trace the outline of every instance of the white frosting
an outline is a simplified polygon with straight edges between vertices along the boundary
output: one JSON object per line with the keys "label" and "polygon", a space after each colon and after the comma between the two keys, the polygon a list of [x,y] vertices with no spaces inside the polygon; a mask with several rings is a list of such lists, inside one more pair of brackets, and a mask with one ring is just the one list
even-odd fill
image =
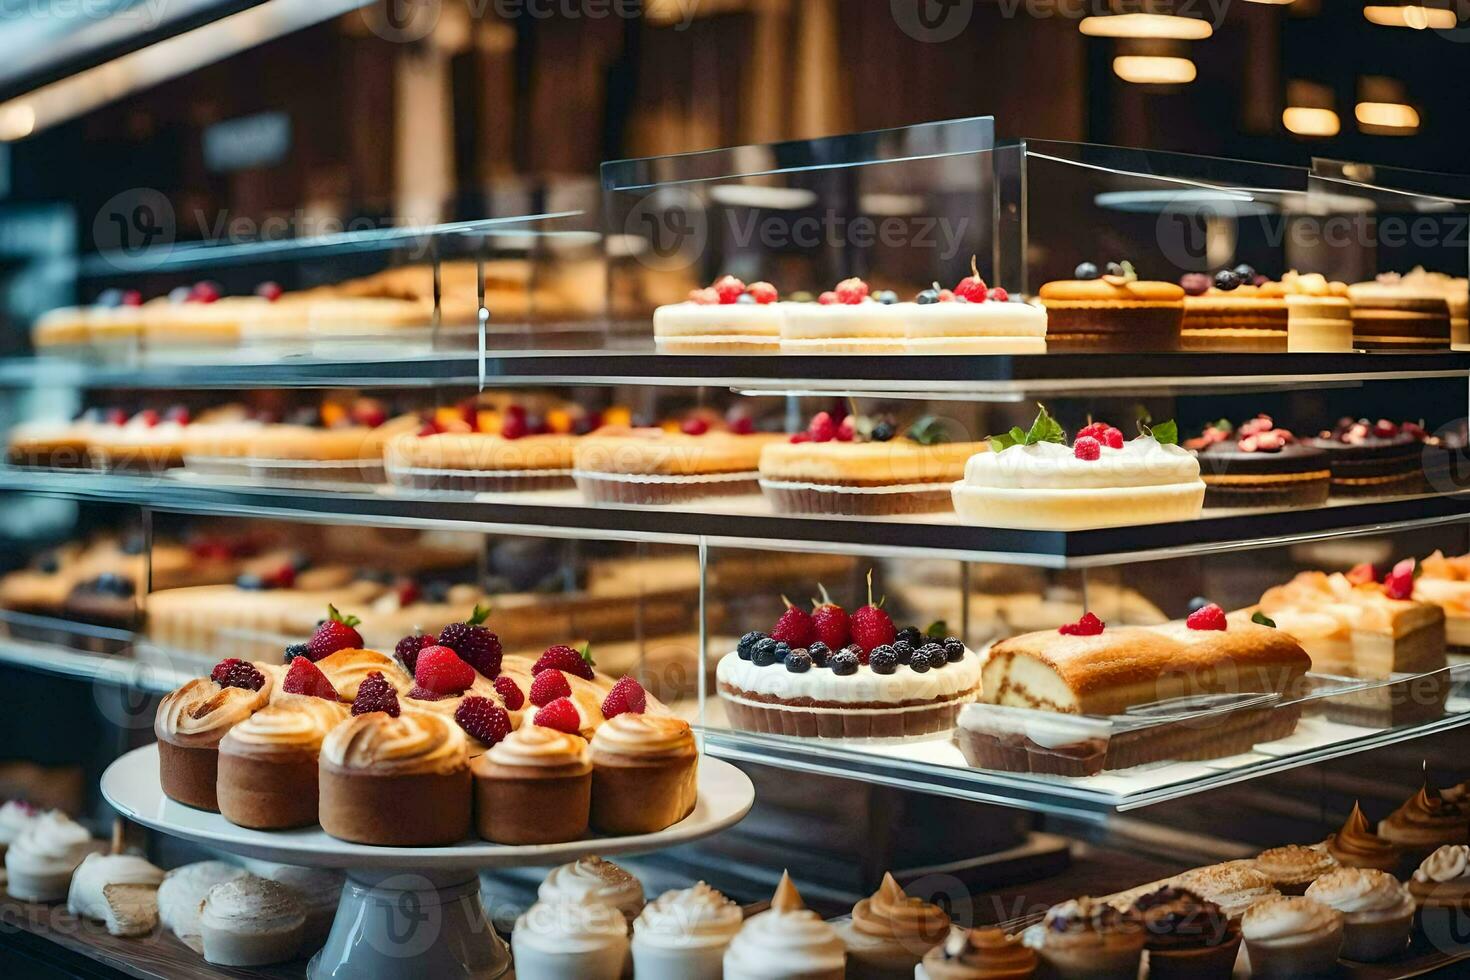
{"label": "white frosting", "polygon": [[1087,489],[1155,486],[1192,483],[1200,481],[1198,461],[1192,453],[1176,445],[1164,445],[1149,437],[1140,437],[1124,443],[1120,450],[1102,446],[1098,460],[1079,460],[1070,447],[1057,443],[1044,442],[1028,446],[1012,446],[1001,451],[975,454],[966,464],[964,483],[969,486],[1026,489]]}
{"label": "white frosting", "polygon": [[693,336],[712,336],[763,338],[773,341],[780,336],[783,317],[778,304],[739,303],[731,304],[699,304],[690,301],[656,307],[653,317],[655,339],[682,338]]}
{"label": "white frosting", "polygon": [[1419,882],[1441,884],[1462,879],[1470,879],[1470,846],[1460,844],[1439,846],[1414,872],[1413,879]]}
{"label": "white frosting", "polygon": [[1316,879],[1306,890],[1306,896],[1340,912],[1348,923],[1359,923],[1404,918],[1413,913],[1415,902],[1408,888],[1391,875],[1379,870],[1345,868],[1330,872]]}
{"label": "white frosting", "polygon": [[939,337],[974,336],[1006,336],[1045,337],[1047,327],[1047,315],[1044,308],[1023,303],[987,301],[983,303],[959,303],[949,302],[920,305],[916,303],[897,303],[892,307],[905,309],[907,337],[911,340]]}
{"label": "white frosting", "polygon": [[110,884],[137,884],[158,885],[164,878],[164,871],[138,856],[90,853],[73,873],[67,898],[67,910],[74,915],[97,920],[106,920],[108,905],[103,894],[103,888]]}
{"label": "white frosting", "polygon": [[[627,921],[613,906],[565,900],[538,902],[517,919],[512,933],[517,964],[521,963],[523,949],[545,956],[559,958],[616,951],[619,965],[626,959],[628,947]],[[529,979],[541,975],[534,971],[521,973]]]}
{"label": "white frosting", "polygon": [[645,907],[634,922],[634,946],[644,944],[669,949],[726,946],[741,928],[743,916],[739,906],[703,881],[689,889],[667,891]]}
{"label": "white frosting", "polygon": [[814,911],[803,908],[785,911],[773,908],[747,920],[726,951],[724,962],[725,980],[779,980],[817,975],[840,975],[844,969],[846,956],[845,948],[837,931]]}
{"label": "white frosting", "polygon": [[0,808],[0,845],[8,845],[14,841],[22,831],[31,825],[40,814],[39,810],[29,803],[17,800],[8,800]]}
{"label": "white frosting", "polygon": [[1248,940],[1306,942],[1311,938],[1330,932],[1341,927],[1341,914],[1326,905],[1307,897],[1283,896],[1265,900],[1251,906],[1243,916],[1241,926],[1243,936]]}
{"label": "white frosting", "polygon": [[918,308],[917,304],[864,302],[856,304],[782,303],[784,318],[780,329],[783,342],[798,342],[834,338],[878,338],[902,341],[907,332],[907,322]]}
{"label": "white frosting", "polygon": [[97,845],[87,830],[58,811],[49,811],[36,818],[10,845],[5,856],[6,870],[13,878],[18,875],[69,875]]}
{"label": "white frosting", "polygon": [[263,876],[283,884],[293,891],[308,915],[334,913],[338,906],[345,881],[345,874],[339,870],[295,866],[281,864],[265,870]]}
{"label": "white frosting", "polygon": [[717,680],[747,692],[785,699],[808,697],[821,701],[848,702],[893,702],[949,698],[975,689],[980,680],[980,658],[968,650],[961,661],[920,673],[900,664],[892,675],[875,674],[868,665],[861,665],[854,674],[838,675],[829,668],[814,668],[800,673],[790,672],[780,663],[762,667],[741,658],[734,652],[726,654],[717,664]]}
{"label": "white frosting", "polygon": [[628,922],[632,922],[644,906],[644,890],[637,878],[616,864],[594,855],[552,869],[538,889],[539,902],[554,904],[569,902],[586,904],[592,903],[610,906],[619,910]]}
{"label": "white frosting", "polygon": [[281,883],[248,874],[210,887],[200,910],[200,926],[236,933],[274,933],[302,927],[305,921],[305,911],[294,891]]}
{"label": "white frosting", "polygon": [[245,876],[247,872],[243,868],[221,861],[203,861],[182,866],[167,873],[159,887],[158,894],[159,918],[162,926],[171,930],[180,938],[200,935],[200,910],[205,897],[215,885]]}

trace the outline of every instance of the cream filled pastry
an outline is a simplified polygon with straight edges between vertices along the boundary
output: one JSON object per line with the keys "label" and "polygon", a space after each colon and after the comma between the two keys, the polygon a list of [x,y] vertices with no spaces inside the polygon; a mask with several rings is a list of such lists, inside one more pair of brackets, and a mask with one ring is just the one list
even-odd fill
{"label": "cream filled pastry", "polygon": [[182,866],[168,872],[159,886],[157,897],[160,923],[183,941],[196,941],[200,933],[199,917],[201,905],[211,888],[218,884],[245,876],[247,872],[241,867],[221,861],[203,861]]}
{"label": "cream filled pastry", "polygon": [[229,729],[269,703],[275,687],[271,673],[247,662],[226,660],[217,666],[214,672],[225,679],[223,684],[213,676],[190,681],[164,697],[156,711],[154,727],[159,749],[161,787],[168,798],[205,810],[218,810],[216,787],[219,743]]}
{"label": "cream filled pastry", "polygon": [[1038,964],[1037,954],[1016,938],[1007,936],[1000,928],[978,928],[971,930],[955,930],[944,943],[930,950],[915,973],[916,980],[1027,980],[1035,974]]}
{"label": "cream filled pastry", "polygon": [[1403,951],[1408,942],[1416,905],[1411,892],[1393,876],[1383,871],[1349,868],[1330,872],[1320,877],[1307,889],[1306,896],[1336,910],[1343,915],[1344,937],[1342,956],[1355,961],[1380,961]]}
{"label": "cream filled pastry", "polygon": [[217,965],[247,967],[283,962],[294,958],[300,949],[306,915],[294,892],[277,882],[251,875],[247,875],[212,886],[200,908],[201,939],[205,961]]}
{"label": "cream filled pastry", "polygon": [[1302,894],[1312,882],[1322,875],[1337,868],[1337,862],[1327,850],[1299,845],[1287,845],[1269,849],[1258,855],[1254,862],[1256,869],[1266,875],[1282,894]]}
{"label": "cream filled pastry", "polygon": [[806,908],[788,874],[784,873],[768,910],[747,919],[725,953],[723,965],[724,980],[842,980],[845,967],[845,948],[836,930],[816,913]]}
{"label": "cream filled pastry", "polygon": [[7,889],[12,898],[30,902],[51,902],[66,899],[73,872],[88,854],[103,846],[91,837],[87,830],[58,811],[49,811],[36,819],[8,848],[5,855],[5,867],[8,878]]}
{"label": "cream filled pastry", "polygon": [[128,884],[158,886],[164,878],[164,871],[145,859],[134,855],[89,853],[73,873],[67,896],[67,909],[73,915],[106,922],[108,915],[108,905],[103,889],[110,884]]}
{"label": "cream filled pastry", "polygon": [[549,902],[540,900],[516,920],[511,939],[517,976],[529,980],[617,980],[625,974],[629,953],[628,924],[624,917],[613,907],[594,902],[561,901]]}
{"label": "cream filled pastry", "polygon": [[630,925],[645,905],[643,887],[637,878],[623,868],[596,855],[591,855],[553,869],[538,888],[538,900],[547,903],[570,902],[582,904],[595,903],[610,906],[620,911]]}
{"label": "cream filled pastry", "polygon": [[1353,810],[1341,828],[1325,840],[1322,846],[1343,867],[1373,869],[1393,873],[1403,862],[1403,849],[1374,833],[1359,805],[1355,800]]}
{"label": "cream filled pastry", "polygon": [[699,882],[691,888],[668,891],[645,906],[634,922],[631,948],[634,973],[641,980],[721,980],[723,954],[743,923],[743,913],[738,905],[704,882]]}
{"label": "cream filled pastry", "polygon": [[1046,530],[1070,530],[1179,521],[1199,517],[1206,492],[1196,457],[1180,446],[1146,435],[1124,442],[1118,430],[1097,422],[1080,431],[1071,448],[1064,444],[1062,430],[1043,411],[1030,432],[992,438],[993,451],[974,455],[967,462],[963,479],[953,486],[954,507],[964,522],[992,527]]}
{"label": "cream filled pastry", "polygon": [[909,977],[927,952],[946,938],[950,928],[949,916],[936,905],[906,894],[890,873],[886,873],[878,891],[855,904],[850,919],[835,925],[847,951],[848,975],[866,977]]}
{"label": "cream filled pastry", "polygon": [[1294,978],[1327,974],[1334,971],[1343,941],[1343,922],[1341,913],[1315,900],[1300,896],[1279,896],[1258,902],[1249,908],[1242,917],[1241,928],[1254,977]]}

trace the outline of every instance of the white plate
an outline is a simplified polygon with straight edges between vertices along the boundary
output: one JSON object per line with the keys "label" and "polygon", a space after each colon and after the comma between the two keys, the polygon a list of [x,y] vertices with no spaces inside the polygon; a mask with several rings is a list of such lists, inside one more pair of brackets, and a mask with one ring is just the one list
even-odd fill
{"label": "white plate", "polygon": [[285,831],[250,830],[231,824],[219,814],[195,809],[166,798],[160,789],[158,747],[154,743],[130,752],[111,763],[101,778],[102,796],[123,816],[152,829],[246,857],[299,865],[347,869],[412,869],[426,871],[560,864],[590,854],[612,855],[652,851],[706,837],[734,825],[748,813],[754,801],[754,788],[748,776],[727,762],[701,755],[698,773],[698,800],[694,812],[678,823],[657,833],[619,837],[589,837],[576,841],[549,845],[503,846],[476,839],[445,847],[391,847],[354,844],[331,837],[318,827]]}

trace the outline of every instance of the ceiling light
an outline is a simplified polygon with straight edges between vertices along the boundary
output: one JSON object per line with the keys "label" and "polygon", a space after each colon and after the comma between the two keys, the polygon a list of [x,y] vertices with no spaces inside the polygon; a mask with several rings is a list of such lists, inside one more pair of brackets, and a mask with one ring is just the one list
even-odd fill
{"label": "ceiling light", "polygon": [[1208,21],[1192,17],[1143,13],[1134,13],[1104,16],[1088,16],[1079,23],[1079,31],[1085,35],[1099,37],[1149,39],[1200,40],[1210,37],[1214,30]]}
{"label": "ceiling light", "polygon": [[1168,56],[1138,55],[1121,55],[1113,59],[1113,68],[1116,75],[1125,81],[1140,84],[1185,84],[1193,81],[1197,74],[1195,65],[1189,58]]}
{"label": "ceiling light", "polygon": [[1416,131],[1420,124],[1419,113],[1411,106],[1400,103],[1378,102],[1359,102],[1355,108],[1355,116],[1360,125],[1377,129],[1394,131],[1383,135],[1408,135]]}
{"label": "ceiling light", "polygon": [[1452,10],[1411,4],[1390,6],[1382,5],[1370,5],[1365,7],[1363,12],[1366,19],[1372,23],[1380,26],[1401,27],[1419,30],[1430,29],[1443,30],[1456,28],[1458,21],[1456,13]]}
{"label": "ceiling light", "polygon": [[1336,112],[1330,109],[1299,106],[1291,106],[1284,109],[1282,115],[1282,123],[1289,132],[1300,136],[1321,137],[1329,137],[1337,135],[1340,130],[1340,121]]}
{"label": "ceiling light", "polygon": [[35,124],[35,113],[30,104],[23,102],[15,102],[0,107],[0,141],[11,141],[23,139],[34,131]]}

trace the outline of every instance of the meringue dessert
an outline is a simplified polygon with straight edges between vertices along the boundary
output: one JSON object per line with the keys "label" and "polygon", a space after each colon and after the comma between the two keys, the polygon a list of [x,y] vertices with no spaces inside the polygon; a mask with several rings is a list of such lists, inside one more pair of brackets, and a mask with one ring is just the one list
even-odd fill
{"label": "meringue dessert", "polygon": [[1313,899],[1300,896],[1280,896],[1255,903],[1243,916],[1241,930],[1247,948],[1252,977],[1291,980],[1304,977],[1334,974],[1343,943],[1343,918],[1339,912]]}
{"label": "meringue dessert", "polygon": [[13,899],[29,902],[53,902],[66,899],[73,873],[87,855],[102,848],[102,842],[93,839],[86,829],[58,811],[49,811],[36,818],[17,838],[5,852],[5,868],[8,876],[7,891]]}
{"label": "meringue dessert", "polygon": [[1470,846],[1462,844],[1440,846],[1414,872],[1407,886],[1417,905],[1420,928],[1431,942],[1455,937],[1452,942],[1462,943],[1466,923],[1470,920]]}
{"label": "meringue dessert", "polygon": [[1340,912],[1343,916],[1344,934],[1341,956],[1356,961],[1377,962],[1403,952],[1407,945],[1417,903],[1408,888],[1391,875],[1383,871],[1348,868],[1325,873],[1306,890],[1306,896]]}
{"label": "meringue dessert", "polygon": [[219,742],[216,792],[220,813],[233,824],[249,828],[272,830],[315,825],[318,821],[318,757],[326,733],[349,717],[347,704],[302,694],[288,694],[233,726]]}
{"label": "meringue dessert", "polygon": [[[963,479],[952,486],[954,508],[964,523],[993,527],[1056,531],[1159,523],[1197,518],[1201,513],[1206,488],[1196,456],[1171,441],[1163,442],[1152,433],[1124,442],[1118,429],[1096,422],[1079,431],[1072,447],[1065,445],[1063,430],[1042,410],[1031,430],[992,438],[990,451],[969,457]],[[1166,436],[1173,430],[1160,425],[1154,432]]]}
{"label": "meringue dessert", "polygon": [[33,805],[23,800],[7,800],[0,808],[0,858],[3,858],[5,851],[18,836],[39,817],[42,811]]}
{"label": "meringue dessert", "polygon": [[1172,883],[1220,906],[1232,921],[1239,922],[1246,910],[1257,903],[1280,895],[1270,878],[1255,868],[1253,861],[1232,861],[1188,871],[1171,879]]}
{"label": "meringue dessert", "polygon": [[188,864],[169,871],[158,886],[157,897],[160,924],[171,931],[187,945],[197,945],[200,934],[200,910],[205,897],[215,885],[246,876],[247,872],[241,867],[226,862],[210,860]]}
{"label": "meringue dessert", "polygon": [[516,977],[520,980],[618,980],[625,975],[629,954],[628,923],[616,908],[593,901],[564,900],[549,902],[543,900],[536,903],[516,920],[511,938]]}
{"label": "meringue dessert", "polygon": [[634,922],[631,947],[634,975],[641,980],[721,980],[723,955],[744,921],[741,907],[702,881],[690,888],[666,892],[645,906]]}
{"label": "meringue dessert", "polygon": [[1227,980],[1231,977],[1241,942],[1240,931],[1220,907],[1183,888],[1166,885],[1137,897],[1131,905],[1143,927],[1148,958],[1148,974],[1154,980]]}
{"label": "meringue dessert", "polygon": [[211,887],[200,908],[201,941],[205,960],[214,965],[249,967],[284,962],[295,958],[301,947],[306,915],[294,892],[280,883],[252,875],[246,875]]}
{"label": "meringue dessert", "polygon": [[561,902],[586,903],[593,902],[613,907],[620,911],[630,926],[644,907],[645,899],[643,887],[636,877],[621,867],[598,856],[591,855],[553,869],[538,888],[538,901],[553,904]]}
{"label": "meringue dessert", "polygon": [[224,661],[215,671],[226,665],[243,664],[242,668],[228,670],[223,684],[212,677],[191,680],[162,699],[155,715],[154,729],[158,744],[161,786],[165,795],[178,802],[204,810],[219,811],[216,788],[220,740],[231,727],[247,718],[269,702],[273,689],[272,674],[242,661]]}
{"label": "meringue dessert", "polygon": [[587,741],[581,737],[529,723],[512,732],[470,763],[475,787],[476,828],[480,836],[489,841],[511,845],[556,843],[581,838],[588,830],[591,804],[592,764]]}
{"label": "meringue dessert", "polygon": [[590,744],[592,771],[590,823],[593,830],[610,835],[646,834],[660,831],[686,818],[696,805],[698,753],[689,724],[673,717],[625,712],[605,721],[593,735]]}
{"label": "meringue dessert", "polygon": [[1051,974],[1063,980],[1137,980],[1146,936],[1138,915],[1130,909],[1120,909],[1099,899],[1083,897],[1062,903],[1049,909],[1038,931],[1037,951]]}
{"label": "meringue dessert", "polygon": [[1343,867],[1369,869],[1395,873],[1403,863],[1403,849],[1374,833],[1361,809],[1359,803],[1355,801],[1352,812],[1339,830],[1327,838],[1321,846],[1329,854]]}
{"label": "meringue dessert", "polygon": [[806,908],[788,873],[784,872],[769,909],[746,920],[726,951],[723,962],[724,980],[843,980],[846,956],[843,942],[836,930],[815,912]]}
{"label": "meringue dessert", "polygon": [[886,873],[877,893],[856,903],[850,919],[834,925],[847,951],[847,977],[869,980],[908,980],[927,952],[947,937],[951,924],[948,915],[936,905],[907,895],[890,873]]}
{"label": "meringue dessert", "polygon": [[1254,861],[1255,868],[1267,876],[1283,895],[1303,895],[1312,883],[1322,875],[1337,868],[1337,862],[1327,851],[1313,847],[1298,845],[1286,845],[1263,851]]}
{"label": "meringue dessert", "polygon": [[[116,932],[114,928],[135,929],[141,921],[158,921],[156,890],[164,877],[163,871],[143,858],[133,855],[92,853],[87,856],[73,873],[67,897],[67,910],[78,917],[104,921],[113,935],[132,934]],[[114,885],[130,885],[142,888],[143,892],[133,891],[131,903],[113,904],[105,894],[108,887]]]}
{"label": "meringue dessert", "polygon": [[1378,824],[1377,831],[1380,837],[1404,849],[1406,859],[1412,862],[1420,862],[1441,845],[1465,843],[1470,837],[1470,816],[1458,805],[1445,800],[1426,780],[1418,792],[1401,806]]}
{"label": "meringue dessert", "polygon": [[1028,980],[1035,975],[1039,963],[1036,953],[1016,938],[1008,937],[1000,928],[978,928],[971,930],[952,930],[947,940],[929,951],[914,972],[915,980]]}
{"label": "meringue dessert", "polygon": [[303,953],[312,952],[324,945],[333,924],[346,878],[343,872],[335,869],[304,867],[280,864],[266,870],[262,876],[284,885],[293,892],[302,906],[305,917],[301,949]]}

